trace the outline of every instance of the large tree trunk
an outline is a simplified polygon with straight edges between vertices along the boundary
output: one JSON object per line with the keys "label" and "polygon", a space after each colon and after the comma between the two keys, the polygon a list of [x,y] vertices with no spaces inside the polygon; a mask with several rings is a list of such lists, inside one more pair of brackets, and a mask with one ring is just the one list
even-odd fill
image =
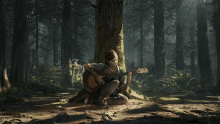
{"label": "large tree trunk", "polygon": [[1,6],[0,13],[1,13],[0,16],[0,40],[1,38],[0,47],[0,94],[3,93],[4,93],[11,87],[10,84],[9,80],[8,79],[6,68],[6,60],[5,56],[6,46],[6,36],[5,21],[5,17],[4,19],[5,13],[5,2],[6,1],[2,0],[0,2],[0,8]]}
{"label": "large tree trunk", "polygon": [[163,0],[154,0],[154,50],[155,68],[155,78],[158,79],[162,76],[164,75],[165,71],[165,48],[164,31],[164,15]]}
{"label": "large tree trunk", "polygon": [[[97,0],[97,4],[96,2],[97,7],[95,15],[95,51],[94,62],[97,63],[104,63],[105,56],[104,53],[110,50],[115,50],[118,55],[118,62],[124,71],[126,72],[125,60],[124,53],[123,34],[123,24],[122,20],[123,16],[123,1],[121,0],[104,0],[106,1],[101,0]],[[127,96],[130,97],[127,91],[126,93],[123,93]],[[128,90],[130,89],[129,87]]]}
{"label": "large tree trunk", "polygon": [[215,44],[216,42],[217,56],[217,76],[216,89],[218,89],[219,91],[220,85],[220,34],[219,36],[220,32],[220,1],[218,0],[214,0],[215,5],[214,3],[213,6],[214,4],[214,10],[212,19],[213,25],[215,32],[216,40]]}
{"label": "large tree trunk", "polygon": [[16,86],[22,85],[26,85],[28,80],[27,71],[28,71],[27,66],[27,60],[26,55],[27,57],[27,52],[28,44],[26,39],[25,41],[25,34],[27,19],[27,9],[26,4],[28,3],[24,2],[27,0],[15,0],[14,13],[14,28],[13,39],[12,54],[11,65],[10,82],[14,85],[18,85]]}
{"label": "large tree trunk", "polygon": [[191,66],[191,75],[194,76],[195,76],[195,60],[194,51],[195,47],[194,38],[194,26],[195,28],[194,24],[195,20],[194,20],[193,16],[191,16],[190,27],[190,44],[191,50],[190,54]]}
{"label": "large tree trunk", "polygon": [[70,25],[71,21],[70,14],[71,8],[70,1],[68,0],[64,0],[63,20],[62,34],[61,49],[61,81],[63,85],[64,88],[68,88],[68,87],[72,86],[72,78],[71,71],[72,67],[71,60],[71,43],[70,45],[71,40],[70,35],[71,37],[70,29]]}
{"label": "large tree trunk", "polygon": [[123,37],[123,30],[122,19],[123,5],[123,1],[121,0],[104,0],[106,1],[101,0],[97,0],[97,7],[95,15],[95,51],[94,62],[101,63],[101,62],[104,63],[105,55],[103,53],[113,49],[114,50],[117,52],[119,59],[119,63],[125,72],[125,69],[126,71],[125,64],[124,50]]}
{"label": "large tree trunk", "polygon": [[181,25],[180,14],[180,8],[182,4],[182,0],[177,0],[177,9],[176,14],[177,12],[176,16],[177,14],[176,21],[176,69],[179,70],[184,70],[184,64],[183,49],[183,36],[182,38],[183,33],[182,35],[183,30]]}
{"label": "large tree trunk", "polygon": [[198,31],[197,35],[198,41],[197,39],[198,47],[198,60],[200,72],[201,80],[201,86],[204,88],[210,87],[212,86],[211,81],[211,69],[209,53],[208,46],[207,30],[206,17],[204,13],[205,13],[205,10],[204,5],[202,0],[200,0],[197,4],[197,25]]}
{"label": "large tree trunk", "polygon": [[[123,1],[119,0],[108,0],[102,1],[104,0],[98,0],[96,5],[94,5],[96,8],[96,12],[95,33],[95,51],[94,62],[97,63],[104,63],[105,55],[104,57],[104,52],[106,52],[113,49],[117,52],[119,59],[119,63],[123,69],[125,71],[126,71],[125,64],[124,52],[123,37],[122,16],[123,6]],[[77,93],[70,99],[69,98],[69,102],[80,102],[85,101],[86,98],[88,98],[89,94],[84,88]],[[125,91],[124,95],[125,95],[129,98],[143,99],[145,98],[137,97],[138,96],[132,89],[128,88],[126,93]]]}

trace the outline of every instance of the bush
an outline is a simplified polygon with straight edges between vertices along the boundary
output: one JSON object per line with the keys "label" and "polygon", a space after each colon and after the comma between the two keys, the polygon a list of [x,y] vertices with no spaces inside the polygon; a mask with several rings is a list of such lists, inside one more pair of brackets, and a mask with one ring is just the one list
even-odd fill
{"label": "bush", "polygon": [[163,82],[164,85],[162,86],[166,87],[166,88],[171,86],[171,87],[177,91],[193,91],[197,89],[199,87],[200,87],[199,83],[199,79],[196,77],[194,77],[187,73],[181,70],[174,70],[175,72],[174,76],[166,78],[159,79]]}

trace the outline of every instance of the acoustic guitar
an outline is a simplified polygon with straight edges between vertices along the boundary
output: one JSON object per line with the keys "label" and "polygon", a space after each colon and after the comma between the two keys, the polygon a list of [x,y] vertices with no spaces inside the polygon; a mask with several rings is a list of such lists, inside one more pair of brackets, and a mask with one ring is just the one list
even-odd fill
{"label": "acoustic guitar", "polygon": [[[91,72],[87,71],[85,71],[85,73],[83,75],[83,85],[86,90],[91,93],[95,93],[101,86],[101,85],[93,75]],[[128,72],[116,74],[114,75],[110,75],[110,76],[103,73],[105,71],[100,71],[93,69],[95,70],[91,70],[93,71],[94,74],[94,72],[103,78],[104,81],[105,79],[105,82],[111,81],[114,77],[118,75],[119,77],[122,76],[127,75],[128,73]],[[148,73],[148,69],[146,68],[140,68],[134,71],[130,71],[133,73]]]}

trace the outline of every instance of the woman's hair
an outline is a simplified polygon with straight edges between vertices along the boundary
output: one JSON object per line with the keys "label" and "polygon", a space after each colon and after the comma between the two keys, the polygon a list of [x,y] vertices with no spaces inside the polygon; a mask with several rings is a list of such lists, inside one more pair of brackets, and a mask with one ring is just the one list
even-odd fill
{"label": "woman's hair", "polygon": [[118,55],[117,54],[114,50],[109,50],[111,51],[105,52],[105,62],[108,66],[109,65],[109,61],[113,60],[114,58],[118,59]]}

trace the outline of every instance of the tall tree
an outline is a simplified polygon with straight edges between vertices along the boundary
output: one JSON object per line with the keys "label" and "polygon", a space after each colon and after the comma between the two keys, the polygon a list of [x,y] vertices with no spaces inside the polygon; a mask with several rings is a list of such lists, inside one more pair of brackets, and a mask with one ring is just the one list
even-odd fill
{"label": "tall tree", "polygon": [[209,53],[208,45],[207,30],[206,17],[205,13],[205,9],[204,5],[203,0],[198,0],[197,3],[197,28],[198,30],[197,35],[198,53],[198,59],[200,74],[202,80],[201,81],[201,86],[205,88],[208,86],[212,86],[212,85],[208,83],[211,83],[211,67]]}
{"label": "tall tree", "polygon": [[[87,19],[89,19],[85,17],[88,17],[89,13],[90,12],[86,11],[87,3],[89,3],[88,0],[83,0],[85,1],[73,1],[72,12],[71,11],[72,19],[72,28],[73,32],[72,36],[72,56],[77,59],[79,59],[79,63],[86,63],[83,60],[85,55],[84,54],[84,50],[85,50],[87,46],[85,46],[83,41],[87,41],[85,40],[88,39],[88,33],[86,29],[85,28]],[[92,48],[87,48],[90,49]],[[90,45],[89,47],[91,47]]]}
{"label": "tall tree", "polygon": [[181,13],[180,9],[182,4],[182,0],[177,0],[177,5],[176,9],[177,7],[176,16],[177,14],[176,21],[176,69],[179,70],[184,70],[184,64],[183,49],[183,27],[181,25],[181,21],[180,16],[181,16],[180,12]]}
{"label": "tall tree", "polygon": [[57,1],[53,2],[53,16],[52,20],[53,24],[53,53],[54,67],[56,63],[57,65],[58,61],[58,41],[56,39],[57,35],[56,34],[57,27],[56,24],[57,20],[56,17],[57,9],[56,11],[57,5]]}
{"label": "tall tree", "polygon": [[26,39],[25,41],[25,35],[27,19],[27,1],[25,0],[15,0],[14,9],[14,27],[13,40],[12,53],[10,78],[10,82],[14,85],[18,85],[27,84],[28,82],[28,78],[27,59],[27,53],[28,43]]}
{"label": "tall tree", "polygon": [[220,32],[220,1],[218,0],[213,0],[214,9],[213,14],[212,21],[215,32],[215,38],[216,38],[215,40],[217,52],[217,76],[216,89],[218,89],[219,91],[220,85],[220,34],[219,36]]}
{"label": "tall tree", "polygon": [[71,20],[70,15],[71,9],[70,0],[64,0],[63,18],[62,32],[61,43],[61,75],[61,81],[64,87],[66,88],[72,85],[71,70],[72,66],[71,59],[71,42],[70,44],[71,39],[70,36],[71,36],[70,32],[71,30],[70,26]]}
{"label": "tall tree", "polygon": [[195,58],[194,54],[195,50],[193,49],[195,49],[194,36],[194,32],[195,28],[193,27],[195,27],[194,22],[195,24],[195,19],[193,14],[191,14],[190,25],[190,49],[191,47],[190,53],[191,67],[191,75],[194,76],[195,74]]}
{"label": "tall tree", "polygon": [[140,10],[141,8],[140,15],[140,32],[141,38],[140,36],[141,42],[141,47],[140,52],[141,64],[140,62],[141,66],[139,67],[143,67],[143,32],[142,34],[143,30],[143,21],[142,8],[142,0],[140,0]]}
{"label": "tall tree", "polygon": [[154,0],[154,50],[155,68],[155,78],[158,79],[162,76],[164,75],[165,71],[165,48],[164,31],[164,15],[163,0]]}
{"label": "tall tree", "polygon": [[[36,32],[36,43],[35,48],[36,46],[35,51],[35,55],[36,59],[35,57],[36,62],[36,66],[35,64],[37,70],[39,66],[39,52],[38,48],[39,42],[39,33],[38,18],[38,0],[35,0],[35,18]],[[36,78],[37,77],[39,76],[39,72],[37,72],[36,74]],[[37,82],[39,82],[39,78],[38,77],[36,81]]]}
{"label": "tall tree", "polygon": [[1,38],[0,47],[0,61],[1,59],[0,64],[0,94],[6,92],[9,87],[10,89],[10,83],[8,79],[6,67],[6,59],[5,55],[6,47],[6,37],[5,20],[5,2],[6,1],[2,0],[0,2],[0,8],[1,6],[0,13],[1,13],[0,16],[0,40]]}
{"label": "tall tree", "polygon": [[125,71],[126,71],[125,62],[124,52],[123,35],[122,15],[123,13],[123,0],[104,0],[106,1],[101,0],[97,0],[97,4],[93,6],[97,8],[95,14],[95,51],[94,62],[100,63],[99,62],[105,63],[104,62],[104,58],[105,60],[104,53],[112,49],[116,51],[118,55],[119,59],[119,63],[123,69]]}

